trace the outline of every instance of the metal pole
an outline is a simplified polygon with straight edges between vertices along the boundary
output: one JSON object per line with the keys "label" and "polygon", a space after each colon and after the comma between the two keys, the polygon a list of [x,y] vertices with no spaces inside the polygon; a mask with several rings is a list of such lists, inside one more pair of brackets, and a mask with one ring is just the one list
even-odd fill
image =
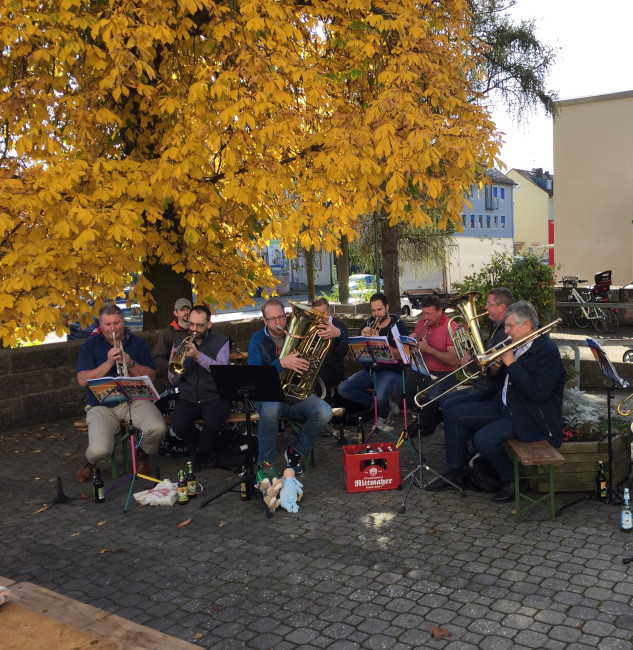
{"label": "metal pole", "polygon": [[376,287],[376,291],[380,291],[379,273],[380,269],[379,241],[378,232],[378,214],[375,210],[374,215],[374,227],[375,249],[375,271]]}

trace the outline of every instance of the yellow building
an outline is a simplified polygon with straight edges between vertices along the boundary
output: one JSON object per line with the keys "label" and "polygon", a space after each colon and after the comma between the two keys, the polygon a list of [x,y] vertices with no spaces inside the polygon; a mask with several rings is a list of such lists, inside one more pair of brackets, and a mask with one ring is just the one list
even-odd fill
{"label": "yellow building", "polygon": [[555,261],[562,266],[557,275],[577,275],[592,282],[595,273],[611,268],[613,285],[621,286],[633,281],[633,90],[612,94],[560,101],[556,103],[559,113],[554,122],[554,163],[556,179],[556,208]]}
{"label": "yellow building", "polygon": [[506,174],[516,184],[513,191],[514,207],[514,243],[515,253],[519,255],[531,253],[540,257],[549,262],[554,255],[551,245],[553,243],[553,220],[554,216],[553,201],[553,177],[549,172],[542,169],[523,170],[519,169],[513,169]]}

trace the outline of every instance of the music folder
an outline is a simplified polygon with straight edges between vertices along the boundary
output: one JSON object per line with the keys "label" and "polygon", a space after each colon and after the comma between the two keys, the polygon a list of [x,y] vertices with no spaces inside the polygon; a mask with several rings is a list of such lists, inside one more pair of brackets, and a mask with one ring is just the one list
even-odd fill
{"label": "music folder", "polygon": [[243,399],[243,391],[248,389],[249,399],[253,401],[272,402],[285,402],[286,398],[282,389],[278,372],[274,365],[211,365],[210,370],[216,385],[220,398],[226,401],[238,401]]}

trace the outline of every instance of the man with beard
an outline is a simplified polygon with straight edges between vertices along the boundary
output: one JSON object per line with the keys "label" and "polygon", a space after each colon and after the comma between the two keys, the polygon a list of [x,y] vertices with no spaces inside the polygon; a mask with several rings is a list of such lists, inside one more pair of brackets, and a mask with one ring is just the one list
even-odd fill
{"label": "man with beard", "polygon": [[[179,376],[169,372],[169,381],[175,386],[179,386],[179,397],[172,418],[172,427],[176,435],[187,443],[192,455],[192,462],[196,471],[204,467],[215,467],[217,463],[217,447],[220,430],[230,411],[230,404],[220,399],[210,368],[214,365],[228,365],[231,343],[226,335],[211,333],[211,312],[205,305],[197,305],[192,308],[189,318],[189,328],[194,340],[188,343],[184,361],[184,373]],[[202,419],[202,431],[195,426],[195,421]]]}
{"label": "man with beard", "polygon": [[161,331],[153,349],[153,357],[157,376],[162,377],[167,375],[169,361],[172,349],[188,336],[189,332],[189,317],[192,306],[191,302],[185,298],[180,298],[175,302],[173,314],[174,318],[166,329]]}

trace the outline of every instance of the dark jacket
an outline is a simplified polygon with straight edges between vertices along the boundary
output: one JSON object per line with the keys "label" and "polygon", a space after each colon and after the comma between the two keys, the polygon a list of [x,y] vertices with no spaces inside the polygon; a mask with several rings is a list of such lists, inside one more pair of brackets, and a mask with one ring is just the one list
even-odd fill
{"label": "dark jacket", "polygon": [[[211,372],[203,367],[194,359],[185,356],[184,364],[185,370],[180,381],[179,390],[180,399],[197,403],[203,403],[219,397],[215,383]],[[229,339],[225,335],[209,332],[202,341],[198,349],[205,355],[214,360],[220,350]]]}
{"label": "dark jacket", "polygon": [[167,376],[169,359],[173,347],[178,345],[189,333],[189,331],[180,327],[176,318],[174,319],[165,330],[161,331],[155,344],[152,353],[157,377],[162,376]]}
{"label": "dark jacket", "polygon": [[248,365],[274,365],[279,372],[283,371],[277,355],[277,350],[276,345],[269,333],[266,326],[253,334],[249,342],[248,355]]}
{"label": "dark jacket", "polygon": [[509,381],[506,400],[509,416],[516,436],[526,442],[547,439],[554,447],[559,447],[563,440],[562,404],[565,379],[565,372],[558,348],[548,335],[542,335],[534,340],[529,350],[520,356],[514,363],[507,367]]}
{"label": "dark jacket", "polygon": [[320,369],[319,376],[324,382],[327,387],[334,386],[342,381],[345,376],[345,361],[348,351],[348,329],[346,324],[342,320],[332,317],[332,324],[341,331],[341,335],[333,340],[327,355]]}

